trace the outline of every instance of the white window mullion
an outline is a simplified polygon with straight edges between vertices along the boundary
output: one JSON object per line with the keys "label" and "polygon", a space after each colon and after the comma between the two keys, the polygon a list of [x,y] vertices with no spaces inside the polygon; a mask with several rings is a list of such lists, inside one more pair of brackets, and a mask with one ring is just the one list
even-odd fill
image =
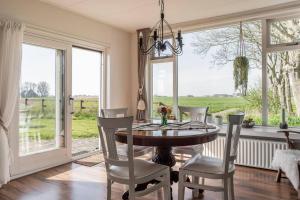
{"label": "white window mullion", "polygon": [[268,93],[267,74],[267,53],[266,51],[269,39],[268,28],[267,20],[262,20],[262,125],[267,125],[268,121]]}
{"label": "white window mullion", "polygon": [[176,117],[177,120],[178,117],[178,57],[176,56],[174,56],[173,67],[173,113]]}

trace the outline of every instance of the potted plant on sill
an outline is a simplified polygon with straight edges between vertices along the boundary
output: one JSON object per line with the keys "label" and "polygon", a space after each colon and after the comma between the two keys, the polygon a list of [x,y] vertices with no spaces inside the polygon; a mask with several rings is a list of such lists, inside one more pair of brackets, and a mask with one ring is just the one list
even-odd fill
{"label": "potted plant on sill", "polygon": [[253,128],[255,125],[255,123],[253,119],[251,118],[245,118],[247,119],[243,120],[242,127],[245,128]]}
{"label": "potted plant on sill", "polygon": [[212,123],[213,122],[213,118],[211,113],[207,113],[206,118],[207,123]]}

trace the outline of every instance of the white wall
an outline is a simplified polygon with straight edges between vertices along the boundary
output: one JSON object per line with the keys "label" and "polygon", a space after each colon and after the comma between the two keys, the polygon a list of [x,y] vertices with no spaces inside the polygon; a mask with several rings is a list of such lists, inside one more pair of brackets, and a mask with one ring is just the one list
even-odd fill
{"label": "white wall", "polygon": [[138,73],[137,75],[138,69],[138,58],[137,54],[138,50],[137,45],[137,33],[133,33],[131,36],[131,86],[132,104],[132,112],[135,116],[136,112],[137,99],[138,85]]}
{"label": "white wall", "polygon": [[92,40],[107,44],[110,46],[110,73],[108,78],[110,87],[108,91],[108,105],[111,107],[119,107],[123,106],[131,108],[132,105],[131,100],[131,76],[130,72],[131,48],[131,34],[124,31],[79,15],[64,10],[41,2],[37,0],[0,0],[0,17],[10,18],[14,19],[37,26],[67,34],[73,35],[79,38]]}

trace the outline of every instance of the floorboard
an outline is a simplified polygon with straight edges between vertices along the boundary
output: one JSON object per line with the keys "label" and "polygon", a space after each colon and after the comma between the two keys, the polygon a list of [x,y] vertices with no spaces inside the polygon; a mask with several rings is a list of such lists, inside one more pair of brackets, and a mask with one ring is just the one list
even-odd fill
{"label": "floorboard", "polygon": [[[101,200],[106,199],[106,180],[105,169],[103,163],[92,167],[88,167],[72,163],[64,165],[40,172],[14,180],[0,189],[0,200]],[[275,181],[276,172],[272,171],[243,167],[237,167],[234,181],[235,187],[235,192],[236,200],[297,200],[297,193],[292,187],[288,180],[283,179],[282,183],[276,183]],[[120,200],[122,194],[126,189],[123,185],[113,184],[112,200]],[[204,194],[203,200],[217,200],[221,199],[221,194],[213,192],[205,191]],[[152,200],[158,200],[162,199],[162,190],[137,199]],[[173,187],[174,200],[177,200],[177,183]],[[192,199],[190,190],[186,188],[186,199]]]}

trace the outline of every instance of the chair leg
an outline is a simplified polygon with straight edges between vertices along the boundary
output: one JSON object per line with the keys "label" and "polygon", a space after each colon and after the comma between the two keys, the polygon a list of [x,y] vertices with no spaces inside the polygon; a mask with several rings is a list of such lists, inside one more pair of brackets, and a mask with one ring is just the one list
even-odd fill
{"label": "chair leg", "polygon": [[[197,198],[199,195],[199,190],[197,189],[193,189],[193,193],[192,191],[193,197]],[[199,184],[199,177],[196,176],[192,178],[194,179],[192,180],[193,182],[193,184]]]}
{"label": "chair leg", "polygon": [[184,200],[184,194],[185,196],[184,192],[185,194],[185,188],[183,184],[184,182],[184,174],[181,172],[179,172],[179,176],[178,189],[178,200]]}
{"label": "chair leg", "polygon": [[129,200],[134,200],[135,198],[135,186],[131,184],[129,186]]}
{"label": "chair leg", "polygon": [[234,189],[234,179],[232,175],[228,180],[229,194],[229,199],[231,200],[235,200]]}
{"label": "chair leg", "polygon": [[276,180],[277,183],[281,182],[282,170],[279,168],[277,173]]}
{"label": "chair leg", "polygon": [[223,193],[223,200],[228,200],[228,178],[226,177],[227,178],[223,179],[224,192]]}
{"label": "chair leg", "polygon": [[201,146],[199,149],[199,153],[202,157],[203,155],[204,149],[204,145],[202,143]]}
{"label": "chair leg", "polygon": [[171,188],[170,181],[170,175],[169,170],[168,172],[165,176],[165,181],[164,179],[165,183],[163,188],[164,192],[164,200],[170,200],[171,198],[171,191],[170,186]]}
{"label": "chair leg", "polygon": [[111,189],[112,181],[109,179],[107,179],[107,200],[111,200]]}

